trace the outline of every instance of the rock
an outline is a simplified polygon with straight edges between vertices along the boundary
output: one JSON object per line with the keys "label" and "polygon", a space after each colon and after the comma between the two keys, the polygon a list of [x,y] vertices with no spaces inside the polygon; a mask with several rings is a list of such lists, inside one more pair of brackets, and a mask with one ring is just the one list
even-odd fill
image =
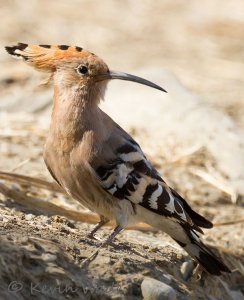
{"label": "rock", "polygon": [[42,216],[41,223],[44,225],[50,225],[51,223],[51,221],[49,217],[47,216]]}
{"label": "rock", "polygon": [[219,280],[220,284],[221,283],[224,288],[226,292],[229,297],[229,299],[234,300],[244,300],[244,297],[241,291],[233,290],[230,289],[228,283],[220,279]]}
{"label": "rock", "polygon": [[183,278],[186,282],[189,279],[192,274],[194,268],[194,264],[192,260],[191,261],[187,261],[183,263],[180,270]]}
{"label": "rock", "polygon": [[142,294],[144,299],[147,300],[171,300],[175,300],[176,298],[176,291],[170,286],[164,283],[149,277],[145,277],[141,285]]}
{"label": "rock", "polygon": [[30,213],[31,214],[26,214],[25,216],[25,220],[30,221],[34,218],[34,215]]}
{"label": "rock", "polygon": [[53,262],[57,260],[57,255],[49,253],[46,253],[42,254],[42,259],[47,262]]}

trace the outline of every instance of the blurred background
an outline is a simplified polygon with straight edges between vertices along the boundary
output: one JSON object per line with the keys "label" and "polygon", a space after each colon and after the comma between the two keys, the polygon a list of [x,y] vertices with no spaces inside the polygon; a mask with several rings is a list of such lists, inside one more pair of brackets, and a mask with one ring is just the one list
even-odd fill
{"label": "blurred background", "polygon": [[[142,1],[130,0],[117,1],[109,0],[61,0],[57,1],[45,0],[20,1],[14,0],[0,0],[0,147],[0,200],[6,206],[0,215],[12,215],[16,219],[16,210],[26,214],[25,208],[8,203],[6,199],[12,199],[25,207],[35,215],[36,207],[45,215],[62,214],[74,220],[84,220],[82,214],[83,208],[46,182],[52,180],[46,169],[42,159],[42,151],[49,124],[52,104],[52,85],[38,86],[45,76],[36,72],[22,62],[15,60],[6,53],[4,46],[19,42],[37,44],[55,44],[76,45],[87,49],[101,57],[111,69],[139,75],[160,85],[167,90],[168,94],[163,95],[146,87],[124,82],[114,82],[108,85],[107,101],[101,105],[111,115],[139,141],[147,156],[163,175],[168,183],[184,196],[195,209],[219,225],[205,235],[205,240],[223,250],[225,257],[238,274],[244,275],[243,260],[243,227],[244,211],[243,207],[244,179],[244,0],[227,1],[219,0],[196,1],[192,0],[146,0]],[[215,289],[217,299],[238,299],[223,285],[225,289]],[[227,283],[234,290],[241,290],[241,277],[235,276]],[[201,288],[194,292],[193,299],[204,299],[208,292]],[[157,240],[151,234],[140,239],[152,245]],[[127,232],[127,238],[133,242],[140,238],[138,232],[134,237]],[[90,218],[85,215],[85,219],[92,223],[96,221],[95,215]],[[47,202],[57,206],[44,210]],[[29,175],[29,179],[17,177],[16,174]],[[43,182],[37,182],[34,178],[42,178]],[[26,219],[30,230],[32,222]],[[36,225],[41,220],[35,217]],[[38,232],[42,236],[42,225]],[[22,225],[23,216],[18,219]],[[13,213],[7,210],[14,207]],[[220,224],[231,222],[226,226]],[[58,209],[66,207],[65,211]],[[67,212],[72,208],[73,212]]]}
{"label": "blurred background", "polygon": [[227,1],[215,0],[207,0],[200,3],[194,0],[156,1],[145,0],[139,2],[135,0],[114,1],[110,0],[100,1],[78,0],[64,1],[34,0],[26,2],[11,0],[7,1],[1,0],[0,5],[1,29],[0,37],[1,55],[1,77],[8,71],[10,65],[17,65],[4,53],[3,46],[19,41],[27,43],[48,44],[65,44],[78,45],[88,49],[104,59],[112,69],[130,71],[143,67],[159,67],[167,69],[174,73],[186,87],[201,96],[206,101],[224,110],[234,118],[238,125],[244,127],[244,82],[244,69],[243,65],[244,57],[244,4],[242,0]]}

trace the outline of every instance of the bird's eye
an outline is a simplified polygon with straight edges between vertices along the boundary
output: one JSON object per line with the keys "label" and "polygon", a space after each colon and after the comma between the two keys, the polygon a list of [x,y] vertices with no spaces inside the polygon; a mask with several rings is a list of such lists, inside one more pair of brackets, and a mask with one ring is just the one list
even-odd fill
{"label": "bird's eye", "polygon": [[86,75],[84,74],[88,73],[88,68],[85,66],[81,65],[76,68],[77,73],[81,74],[82,75]]}

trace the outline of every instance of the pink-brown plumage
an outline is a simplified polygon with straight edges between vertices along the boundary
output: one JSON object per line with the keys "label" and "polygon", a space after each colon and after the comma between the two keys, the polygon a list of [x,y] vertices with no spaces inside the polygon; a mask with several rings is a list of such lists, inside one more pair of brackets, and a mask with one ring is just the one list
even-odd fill
{"label": "pink-brown plumage", "polygon": [[102,221],[92,234],[109,220],[114,219],[117,225],[114,231],[103,245],[110,241],[118,233],[128,225],[142,221],[166,232],[211,274],[218,275],[229,270],[217,256],[199,240],[198,232],[202,233],[201,228],[212,228],[212,223],[194,211],[181,196],[167,185],[145,156],[140,147],[129,134],[120,127],[106,114],[99,108],[98,104],[104,95],[108,81],[112,79],[119,79],[133,81],[164,91],[162,88],[149,81],[129,74],[111,71],[99,57],[79,47],[62,45],[58,46],[40,45],[42,46],[21,44],[5,48],[14,57],[22,58],[34,68],[51,73],[54,83],[53,111],[51,123],[44,151],[44,160],[52,176],[69,194],[91,210],[99,214]]}

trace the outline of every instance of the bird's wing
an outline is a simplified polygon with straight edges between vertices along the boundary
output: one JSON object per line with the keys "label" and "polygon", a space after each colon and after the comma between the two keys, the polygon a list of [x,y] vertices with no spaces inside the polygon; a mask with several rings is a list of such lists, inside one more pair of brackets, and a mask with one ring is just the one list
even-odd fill
{"label": "bird's wing", "polygon": [[192,210],[185,200],[166,184],[163,180],[160,175],[147,159],[143,153],[140,147],[132,138],[119,128],[121,130],[120,134],[120,138],[116,137],[111,137],[104,145],[99,156],[91,165],[99,182],[104,190],[118,199],[126,199],[132,202],[163,216],[172,218],[181,223],[188,224],[190,227],[202,232],[198,226],[209,228],[212,223]]}

